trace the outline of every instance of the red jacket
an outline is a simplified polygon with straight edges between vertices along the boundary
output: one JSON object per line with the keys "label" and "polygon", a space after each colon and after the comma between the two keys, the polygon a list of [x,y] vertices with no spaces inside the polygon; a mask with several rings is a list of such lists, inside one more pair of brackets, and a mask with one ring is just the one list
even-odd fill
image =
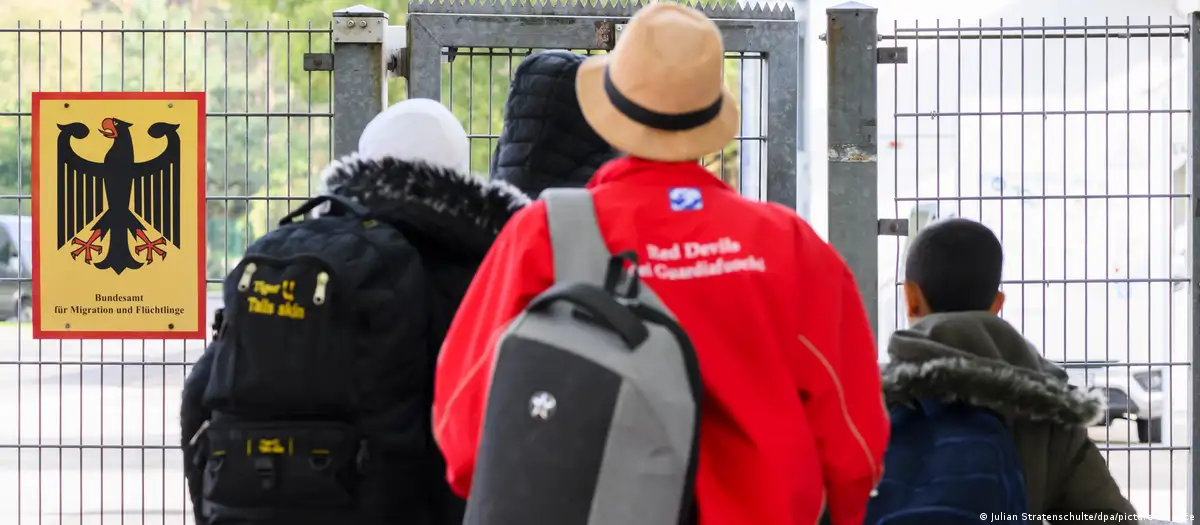
{"label": "red jacket", "polygon": [[[652,274],[642,278],[675,314],[698,352],[705,392],[702,414],[697,494],[702,525],[786,525],[815,523],[827,503],[834,525],[862,524],[868,498],[882,474],[882,460],[889,432],[875,345],[853,277],[840,256],[789,208],[746,200],[695,163],[661,163],[627,157],[604,165],[590,182],[601,230],[612,253],[634,249]],[[448,462],[447,479],[461,496],[469,494],[496,338],[533,298],[554,283],[545,204],[539,201],[522,210],[508,223],[480,268],[447,335],[438,363],[434,411],[435,436]],[[672,201],[671,189],[682,189],[699,199]]]}

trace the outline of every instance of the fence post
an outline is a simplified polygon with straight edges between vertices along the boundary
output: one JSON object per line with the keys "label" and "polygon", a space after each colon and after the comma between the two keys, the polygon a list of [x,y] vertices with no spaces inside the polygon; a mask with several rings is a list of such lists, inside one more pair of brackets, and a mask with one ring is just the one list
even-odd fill
{"label": "fence post", "polygon": [[384,45],[388,24],[388,15],[381,11],[360,5],[333,12],[334,71],[334,154],[339,157],[356,151],[359,138],[367,123],[385,108],[387,101],[387,72]]}
{"label": "fence post", "polygon": [[1191,208],[1193,219],[1191,223],[1189,254],[1190,262],[1191,325],[1189,332],[1190,381],[1188,409],[1190,420],[1190,456],[1191,460],[1188,491],[1190,516],[1200,515],[1200,366],[1200,294],[1200,217],[1200,210],[1196,210],[1200,202],[1200,167],[1198,163],[1200,152],[1200,12],[1192,12],[1189,17],[1188,59],[1189,63],[1189,141],[1188,169],[1190,177]]}
{"label": "fence post", "polygon": [[878,330],[878,238],[877,99],[877,9],[853,1],[827,9],[828,103],[828,239],[846,261],[856,279],[873,332]]}

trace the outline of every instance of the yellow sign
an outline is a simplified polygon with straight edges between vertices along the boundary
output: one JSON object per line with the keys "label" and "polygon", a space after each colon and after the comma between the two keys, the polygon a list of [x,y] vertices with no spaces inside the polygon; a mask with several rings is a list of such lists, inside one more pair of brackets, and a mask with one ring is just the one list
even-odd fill
{"label": "yellow sign", "polygon": [[205,308],[205,93],[34,93],[33,98],[33,335],[39,339],[204,338]]}

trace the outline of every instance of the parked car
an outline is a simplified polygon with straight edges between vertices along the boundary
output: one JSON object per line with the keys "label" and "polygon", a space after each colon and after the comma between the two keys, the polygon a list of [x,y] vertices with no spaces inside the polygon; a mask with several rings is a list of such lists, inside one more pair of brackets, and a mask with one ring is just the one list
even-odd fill
{"label": "parked car", "polygon": [[30,216],[14,215],[0,215],[0,298],[11,298],[7,301],[0,300],[0,319],[14,319],[27,322],[32,320],[32,224]]}
{"label": "parked car", "polygon": [[1096,426],[1106,426],[1116,419],[1125,419],[1135,423],[1140,443],[1161,443],[1163,439],[1162,429],[1164,416],[1168,414],[1163,370],[1127,365],[1114,361],[1067,361],[1059,363],[1072,377],[1072,382],[1107,400],[1105,416]]}

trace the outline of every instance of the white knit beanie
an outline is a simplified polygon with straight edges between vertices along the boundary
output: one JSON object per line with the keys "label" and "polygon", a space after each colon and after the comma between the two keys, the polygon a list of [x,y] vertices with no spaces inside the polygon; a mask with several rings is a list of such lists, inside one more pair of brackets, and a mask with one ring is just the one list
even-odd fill
{"label": "white knit beanie", "polygon": [[369,122],[361,134],[358,151],[360,157],[371,159],[390,157],[406,161],[418,161],[464,174],[469,172],[470,145],[466,132],[451,111],[436,101],[428,99],[409,99],[390,106]]}

